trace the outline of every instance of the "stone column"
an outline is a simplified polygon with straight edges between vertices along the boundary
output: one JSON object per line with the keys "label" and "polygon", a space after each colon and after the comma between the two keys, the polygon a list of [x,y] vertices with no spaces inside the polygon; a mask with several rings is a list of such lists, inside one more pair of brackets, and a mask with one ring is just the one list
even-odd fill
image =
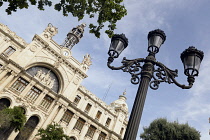
{"label": "stone column", "polygon": [[38,97],[34,103],[34,105],[38,105],[37,106],[40,104],[42,100],[45,96],[48,91],[43,90],[42,92]]}
{"label": "stone column", "polygon": [[64,114],[67,109],[64,105],[61,105],[61,108],[58,112],[54,120],[52,120],[56,123],[58,123],[60,121]]}
{"label": "stone column", "polygon": [[84,139],[85,136],[87,132],[89,127],[90,127],[90,124],[87,122],[86,122],[83,127],[80,134],[80,139]]}
{"label": "stone column", "polygon": [[53,109],[50,113],[46,120],[45,121],[42,126],[44,128],[46,128],[47,125],[51,123],[55,114],[58,109],[58,108],[60,105],[60,103],[56,103]]}
{"label": "stone column", "polygon": [[66,131],[68,135],[72,130],[76,123],[79,117],[78,115],[74,114],[68,125]]}
{"label": "stone column", "polygon": [[7,70],[3,70],[0,74],[0,80],[4,79],[2,78],[5,77],[8,72]]}
{"label": "stone column", "polygon": [[31,81],[26,87],[20,94],[21,97],[24,97],[36,83],[37,82]]}
{"label": "stone column", "polygon": [[97,140],[99,136],[99,134],[102,132],[98,129],[97,129],[94,134],[93,139],[93,140]]}
{"label": "stone column", "polygon": [[12,79],[16,76],[17,76],[17,72],[16,74],[14,71],[12,71],[8,78],[6,78],[2,84],[0,86],[0,91],[4,88],[10,83],[11,83]]}

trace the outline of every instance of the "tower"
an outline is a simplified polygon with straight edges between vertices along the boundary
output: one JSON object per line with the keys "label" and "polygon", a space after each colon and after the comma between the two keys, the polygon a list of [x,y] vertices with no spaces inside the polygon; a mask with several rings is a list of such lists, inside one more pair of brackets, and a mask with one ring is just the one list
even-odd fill
{"label": "tower", "polygon": [[77,44],[83,36],[84,30],[84,29],[86,26],[86,24],[82,23],[84,24],[79,25],[75,28],[74,28],[68,33],[66,38],[63,44],[62,43],[62,47],[65,47],[70,49],[71,50],[75,44]]}

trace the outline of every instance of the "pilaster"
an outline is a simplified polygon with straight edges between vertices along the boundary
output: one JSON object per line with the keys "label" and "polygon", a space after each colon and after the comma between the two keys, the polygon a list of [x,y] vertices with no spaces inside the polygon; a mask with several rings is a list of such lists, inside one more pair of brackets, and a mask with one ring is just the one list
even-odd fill
{"label": "pilaster", "polygon": [[54,120],[52,120],[56,123],[58,123],[60,121],[64,114],[67,109],[66,106],[62,105],[61,106],[61,107],[56,116]]}
{"label": "pilaster", "polygon": [[89,127],[90,127],[90,123],[86,122],[83,127],[80,134],[80,139],[84,139],[85,136],[87,132]]}
{"label": "pilaster", "polygon": [[67,127],[67,131],[66,129],[67,134],[69,134],[75,125],[79,117],[78,115],[74,114]]}
{"label": "pilaster", "polygon": [[102,132],[98,129],[97,129],[94,134],[93,139],[93,140],[97,140],[99,136],[99,134]]}
{"label": "pilaster", "polygon": [[20,94],[21,97],[24,97],[36,83],[33,81],[32,80]]}
{"label": "pilaster", "polygon": [[52,113],[51,111],[49,115],[43,124],[42,127],[44,128],[49,124],[51,123],[55,114],[58,109],[58,108],[60,105],[60,103],[58,102],[56,102],[54,107],[52,111]]}
{"label": "pilaster", "polygon": [[10,83],[11,83],[11,82],[16,75],[17,77],[17,73],[16,73],[13,71],[12,70],[8,78],[4,80],[4,81],[0,86],[0,91],[4,88]]}

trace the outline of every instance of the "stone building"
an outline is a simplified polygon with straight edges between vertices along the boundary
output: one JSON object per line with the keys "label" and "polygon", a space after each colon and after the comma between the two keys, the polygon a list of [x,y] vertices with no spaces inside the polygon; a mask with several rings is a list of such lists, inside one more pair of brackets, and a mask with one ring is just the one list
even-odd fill
{"label": "stone building", "polygon": [[58,123],[64,128],[64,132],[71,137],[71,140],[119,140],[123,138],[127,124],[128,108],[124,94],[119,97],[119,99],[108,105],[98,98],[84,87],[81,83],[83,79],[87,78],[87,72],[92,62],[89,54],[85,55],[83,60],[81,63],[73,57],[71,53],[72,47],[79,42],[83,35],[85,24],[82,24],[73,29],[67,34],[67,38],[62,45],[59,45],[51,38],[58,33],[58,29],[51,24],[39,35],[34,35],[31,43],[26,43],[21,37],[17,36],[15,32],[11,31],[7,26],[0,24],[0,107],[1,110],[3,105],[9,107],[19,106],[24,109],[27,121],[24,127],[29,131],[28,135],[22,135],[21,131],[19,132],[12,131],[8,139],[11,140],[16,140],[29,139],[34,140],[39,139],[36,135],[39,128],[46,128],[49,123]]}

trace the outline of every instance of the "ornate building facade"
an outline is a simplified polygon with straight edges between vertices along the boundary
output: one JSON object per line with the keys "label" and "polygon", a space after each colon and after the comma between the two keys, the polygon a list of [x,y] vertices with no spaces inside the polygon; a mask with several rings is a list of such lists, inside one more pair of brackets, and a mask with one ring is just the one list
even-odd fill
{"label": "ornate building facade", "polygon": [[49,123],[58,123],[64,128],[64,132],[71,137],[71,140],[120,140],[123,138],[127,124],[128,108],[124,94],[119,97],[119,99],[108,105],[101,100],[79,83],[81,83],[83,79],[87,78],[87,72],[92,62],[89,54],[85,55],[83,60],[81,63],[73,57],[71,53],[72,47],[79,42],[83,35],[85,24],[82,24],[73,29],[67,34],[67,38],[62,45],[59,45],[51,38],[58,33],[58,29],[51,24],[39,35],[35,35],[30,43],[26,43],[23,39],[18,36],[6,26],[0,23],[0,107],[1,110],[3,105],[9,107],[19,106],[24,109],[27,121],[24,127],[28,129],[28,135],[23,135],[22,131],[18,132],[12,131],[8,139],[11,140],[19,140],[26,139],[35,140],[40,138],[36,136],[39,128],[46,128]]}

